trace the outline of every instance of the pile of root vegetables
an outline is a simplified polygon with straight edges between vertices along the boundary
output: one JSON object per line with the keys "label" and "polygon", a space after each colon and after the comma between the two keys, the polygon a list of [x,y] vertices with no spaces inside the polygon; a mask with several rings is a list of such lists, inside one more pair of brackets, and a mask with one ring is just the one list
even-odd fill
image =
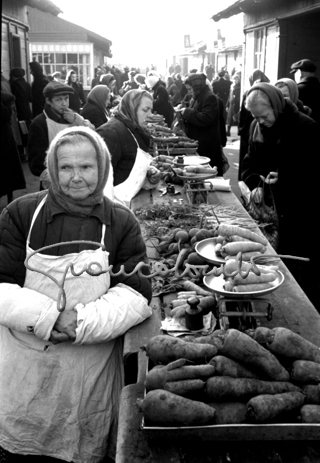
{"label": "pile of root vegetables", "polygon": [[275,423],[320,423],[320,348],[289,329],[279,327],[271,329],[260,327],[244,333],[235,329],[219,330],[208,336],[195,338],[191,341],[164,335],[152,337],[144,348],[149,359],[149,370],[146,377],[146,396],[136,403],[142,412],[146,426],[193,426],[248,423],[252,424]]}

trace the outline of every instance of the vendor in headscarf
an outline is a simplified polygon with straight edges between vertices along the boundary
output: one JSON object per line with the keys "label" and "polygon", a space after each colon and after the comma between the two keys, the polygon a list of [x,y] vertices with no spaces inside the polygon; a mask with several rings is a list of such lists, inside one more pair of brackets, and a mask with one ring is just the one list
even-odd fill
{"label": "vendor in headscarf", "polygon": [[[129,209],[110,200],[103,193],[110,174],[111,166],[109,152],[101,137],[89,128],[73,127],[60,131],[49,146],[47,162],[52,185],[48,190],[20,197],[6,207],[0,217],[0,409],[0,454],[3,461],[31,461],[35,458],[42,462],[83,462],[114,461],[120,393],[124,383],[122,348],[122,336],[127,330],[150,316],[152,311],[148,305],[151,298],[151,282],[136,272],[130,275],[139,262],[146,262],[146,250],[138,221]],[[123,267],[126,275],[114,276],[106,271],[110,265],[114,275]],[[113,460],[103,460],[107,454]]]}
{"label": "vendor in headscarf", "polygon": [[105,85],[96,85],[89,93],[87,98],[87,102],[84,106],[81,112],[81,116],[90,121],[94,125],[96,129],[108,121],[108,112],[107,108],[109,104],[110,100],[110,92],[109,88]]}
{"label": "vendor in headscarf", "polygon": [[289,78],[281,78],[276,81],[275,86],[279,88],[284,96],[285,97],[290,98],[291,101],[298,107],[299,111],[300,111],[309,116],[312,118],[312,109],[307,106],[303,105],[303,102],[298,98],[299,96],[299,91],[297,83],[293,80]]}
{"label": "vendor in headscarf", "polygon": [[[250,126],[253,120],[251,112],[247,110],[245,104],[248,91],[247,89],[243,94],[240,109],[238,127],[238,134],[240,137],[239,164],[238,171],[238,180],[241,180],[242,166],[243,157],[244,158],[248,151],[248,145]],[[270,81],[268,77],[259,69],[255,69],[249,77],[250,88],[256,83],[265,82],[269,83]]]}
{"label": "vendor in headscarf", "polygon": [[[114,185],[119,193],[121,184],[122,194],[134,196],[133,189],[136,193],[142,188],[146,178],[155,186],[160,181],[160,173],[155,167],[149,167],[152,160],[152,156],[148,153],[151,137],[147,127],[146,119],[151,114],[153,103],[152,97],[150,93],[144,90],[133,89],[126,92],[117,108],[114,111],[114,116],[105,124],[98,128],[97,132],[103,137],[110,151],[114,173]],[[120,199],[125,196],[118,197]]]}
{"label": "vendor in headscarf", "polygon": [[192,88],[194,97],[191,101],[191,107],[180,110],[185,123],[186,133],[188,137],[199,142],[198,151],[198,155],[209,157],[211,166],[216,166],[218,170],[218,175],[222,175],[222,162],[221,147],[219,105],[217,98],[206,84],[206,75],[202,73],[191,73],[185,81],[185,85]]}
{"label": "vendor in headscarf", "polygon": [[121,98],[117,95],[116,96],[117,88],[117,83],[116,79],[114,75],[110,73],[106,73],[108,74],[102,74],[100,77],[100,84],[108,87],[110,91],[110,102],[108,106],[108,110],[118,105],[120,101]]}
{"label": "vendor in headscarf", "polygon": [[279,89],[269,83],[255,84],[248,92],[246,106],[254,118],[250,128],[249,145],[249,150],[243,161],[242,179],[253,193],[257,190],[259,198],[263,196],[261,177],[267,183],[271,185],[279,218],[279,253],[311,258],[311,263],[287,260],[285,262],[297,280],[314,304],[319,300],[319,280],[315,278],[319,264],[319,246],[315,246],[310,234],[310,225],[314,216],[314,199],[319,196],[318,188],[319,158],[317,154],[319,126],[314,120],[298,111],[297,107],[288,99],[284,97]]}

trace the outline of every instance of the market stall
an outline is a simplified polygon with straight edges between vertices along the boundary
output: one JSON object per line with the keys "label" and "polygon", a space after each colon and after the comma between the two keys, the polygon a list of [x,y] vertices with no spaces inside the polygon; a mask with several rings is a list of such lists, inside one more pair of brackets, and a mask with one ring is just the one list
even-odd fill
{"label": "market stall", "polygon": [[[301,422],[261,424],[225,424],[217,426],[170,426],[146,426],[140,404],[146,393],[145,381],[150,368],[150,359],[141,348],[157,335],[165,333],[164,328],[171,330],[172,340],[175,336],[176,325],[166,324],[174,305],[178,308],[179,293],[185,291],[171,278],[165,278],[163,274],[153,279],[153,315],[142,324],[131,329],[125,336],[124,353],[127,371],[127,384],[122,391],[116,463],[135,462],[168,462],[173,463],[200,462],[289,462],[320,462],[320,424],[315,423],[307,424]],[[217,303],[212,306],[210,324],[204,326],[211,334],[220,329],[247,333],[261,327],[272,329],[278,327],[286,328],[316,346],[320,346],[320,316],[285,266],[285,260],[277,260],[277,271],[280,276],[271,291],[251,295],[247,298],[243,297],[229,299],[230,294],[226,294],[223,286],[212,286],[215,275],[210,277],[206,284],[189,276],[188,280],[195,281],[216,298]],[[181,186],[175,184],[175,192],[163,194],[163,184],[151,192],[141,191],[133,201],[132,207],[140,221],[148,248],[149,257],[154,265],[165,262],[174,265],[170,258],[173,254],[163,252],[155,230],[161,224],[165,233],[167,224],[187,230],[197,229],[210,231],[216,227],[225,223],[262,235],[233,193],[212,188],[208,190],[207,203],[196,205],[187,200],[185,183]],[[212,247],[208,258],[206,245],[215,237],[201,235],[196,246],[198,255],[206,260],[212,258]],[[219,266],[219,259],[226,259],[216,251],[210,268]],[[271,246],[267,243],[264,254],[277,257]],[[182,266],[176,275],[176,282],[183,271]],[[181,233],[180,244],[183,239]]]}

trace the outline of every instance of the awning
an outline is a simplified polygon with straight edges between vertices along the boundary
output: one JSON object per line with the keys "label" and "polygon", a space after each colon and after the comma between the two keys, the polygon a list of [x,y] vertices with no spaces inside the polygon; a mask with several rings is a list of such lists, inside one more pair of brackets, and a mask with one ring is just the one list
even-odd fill
{"label": "awning", "polygon": [[225,9],[213,15],[212,18],[215,22],[217,22],[222,19],[226,19],[230,17],[235,15],[253,10],[260,4],[264,2],[265,4],[267,0],[239,0],[234,3]]}

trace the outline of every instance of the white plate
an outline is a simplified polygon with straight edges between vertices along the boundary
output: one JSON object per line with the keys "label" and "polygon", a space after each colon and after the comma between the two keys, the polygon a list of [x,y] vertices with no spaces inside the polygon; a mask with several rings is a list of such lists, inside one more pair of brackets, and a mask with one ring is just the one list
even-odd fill
{"label": "white plate", "polygon": [[177,163],[178,157],[174,158],[173,163],[177,166],[181,167],[186,166],[191,166],[189,165],[195,166],[199,166],[204,165],[210,163],[210,158],[208,157],[195,155],[191,155],[189,156],[185,156],[183,157],[184,161],[183,163]]}
{"label": "white plate", "polygon": [[225,282],[223,274],[216,278],[214,275],[205,276],[203,279],[204,284],[210,289],[214,292],[220,295],[225,296],[232,298],[237,298],[237,299],[245,297],[245,298],[253,296],[261,296],[272,292],[278,288],[282,284],[284,280],[284,276],[281,271],[277,271],[278,275],[277,279],[270,283],[273,285],[270,288],[263,290],[251,292],[237,292],[225,291],[223,287]]}
{"label": "white plate", "polygon": [[207,261],[214,264],[223,264],[226,262],[224,258],[220,256],[218,256],[215,252],[216,238],[208,238],[206,239],[198,242],[195,247],[195,251],[203,258]]}
{"label": "white plate", "polygon": [[208,173],[209,174],[194,174],[193,176],[189,176],[181,175],[177,174],[178,177],[186,181],[198,181],[205,180],[210,178],[214,178],[217,176],[217,172],[215,171],[214,170],[212,174]]}

